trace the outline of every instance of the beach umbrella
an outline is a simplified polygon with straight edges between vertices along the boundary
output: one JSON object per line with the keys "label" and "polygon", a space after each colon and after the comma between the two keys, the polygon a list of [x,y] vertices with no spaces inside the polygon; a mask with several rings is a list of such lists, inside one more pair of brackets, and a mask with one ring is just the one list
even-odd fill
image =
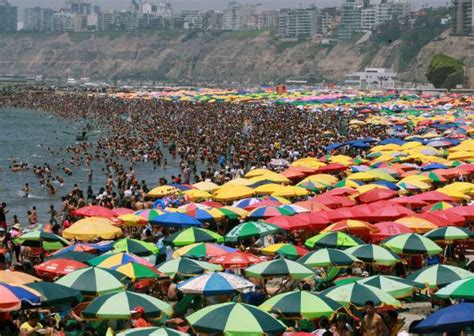
{"label": "beach umbrella", "polygon": [[179,283],[177,287],[180,291],[186,294],[197,294],[206,296],[227,295],[237,292],[246,292],[255,290],[255,285],[251,282],[240,276],[228,273],[220,272],[213,272],[207,274],[199,275]]}
{"label": "beach umbrella", "polygon": [[155,244],[135,239],[126,238],[117,241],[113,245],[113,252],[125,252],[133,254],[137,256],[144,257],[157,254],[159,252],[159,248]]}
{"label": "beach umbrella", "polygon": [[214,222],[222,219],[224,216],[221,212],[216,209],[203,209],[195,207],[193,209],[187,208],[189,209],[178,209],[178,212],[187,214],[188,215],[195,218],[199,221],[204,223],[205,222]]}
{"label": "beach umbrella", "polygon": [[150,197],[157,198],[161,198],[169,195],[173,195],[180,194],[181,190],[173,186],[170,186],[167,185],[163,186],[159,186],[154,188],[147,193],[147,196]]}
{"label": "beach umbrella", "polygon": [[284,256],[286,258],[290,259],[295,260],[304,255],[310,252],[304,248],[287,243],[279,243],[271,245],[265,247],[261,250],[262,254],[267,255],[273,256],[278,255]]}
{"label": "beach umbrella", "polygon": [[277,335],[282,333],[286,330],[286,326],[281,322],[276,319],[269,314],[254,306],[240,303],[229,302],[206,307],[186,317],[187,320],[196,333],[251,336],[249,335]]}
{"label": "beach umbrella", "polygon": [[245,269],[246,276],[252,276],[258,278],[285,277],[289,277],[296,280],[301,280],[313,277],[314,275],[314,271],[308,267],[298,262],[286,259],[282,257],[277,259],[263,262],[249,267]]}
{"label": "beach umbrella", "polygon": [[173,258],[181,257],[198,258],[196,259],[205,258],[210,258],[227,254],[228,253],[237,251],[236,249],[228,247],[227,246],[213,243],[194,243],[196,244],[191,244],[180,248],[173,253]]}
{"label": "beach umbrella", "polygon": [[309,227],[310,226],[309,222],[295,216],[274,216],[276,217],[272,217],[265,220],[266,223],[269,223],[277,226],[283,230],[288,231],[294,230],[305,229]]}
{"label": "beach umbrella", "polygon": [[210,230],[199,228],[189,228],[182,231],[177,232],[167,237],[162,242],[167,245],[178,246],[184,246],[197,243],[206,242],[214,243],[216,242],[221,243],[225,240],[222,236]]}
{"label": "beach umbrella", "polygon": [[363,193],[357,196],[356,197],[357,200],[362,203],[370,203],[382,200],[387,200],[398,196],[397,192],[389,189],[381,188],[376,188]]}
{"label": "beach umbrella", "polygon": [[451,203],[443,202],[438,202],[433,204],[432,204],[425,207],[421,210],[426,211],[433,212],[453,208],[453,205],[449,204]]}
{"label": "beach umbrella", "polygon": [[96,257],[88,261],[88,265],[89,264],[96,267],[107,268],[109,269],[115,267],[126,264],[130,262],[133,262],[152,267],[154,266],[149,261],[141,257],[136,256],[132,254],[124,252],[117,252],[115,253],[107,253]]}
{"label": "beach umbrella", "polygon": [[305,209],[309,211],[310,212],[316,212],[326,210],[330,210],[329,208],[323,205],[316,202],[306,201],[302,201],[292,204],[294,205]]}
{"label": "beach umbrella", "polygon": [[213,200],[221,202],[228,202],[250,197],[254,195],[254,190],[248,187],[244,186],[235,185],[233,186],[226,186],[222,187],[216,191],[213,195]]}
{"label": "beach umbrella", "polygon": [[474,273],[473,276],[468,278],[461,279],[453,282],[442,288],[435,293],[435,296],[444,299],[464,299],[470,301],[474,299]]}
{"label": "beach umbrella", "polygon": [[168,212],[151,219],[150,223],[158,225],[168,226],[189,227],[195,227],[195,226],[199,227],[203,226],[201,222],[195,218],[186,214],[181,213],[177,212]]}
{"label": "beach umbrella", "polygon": [[311,320],[320,318],[324,316],[331,319],[342,307],[340,304],[333,300],[320,294],[304,291],[297,290],[292,292],[282,293],[272,297],[259,306],[260,309],[272,313],[280,315],[286,318],[298,318]]}
{"label": "beach umbrella", "polygon": [[98,239],[115,239],[121,237],[123,234],[122,230],[114,225],[114,222],[110,220],[105,218],[95,217],[88,217],[78,221],[73,224],[68,228],[64,230],[62,234],[64,238],[70,239],[74,239],[82,241],[92,241]]}
{"label": "beach umbrella", "polygon": [[[81,302],[83,298],[81,292],[75,289],[69,288],[69,287],[54,283],[41,281],[42,282],[33,282],[25,285],[30,288],[39,293],[45,298],[41,303],[41,307],[56,307],[61,305],[65,305],[74,306]],[[34,306],[29,307],[34,309]]]}
{"label": "beach umbrella", "polygon": [[271,194],[272,196],[289,198],[306,196],[310,194],[310,192],[306,189],[302,187],[297,186],[293,186],[287,185],[288,186],[284,186]]}
{"label": "beach umbrella", "polygon": [[143,218],[148,222],[150,222],[155,218],[165,213],[164,211],[156,209],[147,209],[143,210],[140,210],[135,212],[134,214],[139,216]]}
{"label": "beach umbrella", "polygon": [[369,277],[360,279],[356,282],[358,283],[375,287],[381,290],[397,299],[408,297],[413,295],[415,289],[422,289],[426,287],[422,284],[405,279],[393,276],[381,275],[376,275]]}
{"label": "beach umbrella", "polygon": [[372,227],[372,225],[367,222],[358,220],[353,220],[350,219],[346,220],[342,220],[335,223],[327,227],[320,232],[324,233],[340,231],[349,232],[355,234],[366,234],[370,232],[375,232],[378,230]]}
{"label": "beach umbrella", "polygon": [[244,210],[244,209],[232,206],[223,206],[216,209],[223,214],[223,215],[229,219],[233,220],[241,218],[246,218],[248,215],[248,211]]}
{"label": "beach umbrella", "polygon": [[173,279],[176,275],[183,276],[193,276],[201,274],[207,271],[218,271],[223,270],[221,266],[211,263],[204,262],[182,257],[163,262],[157,267],[158,271],[167,275]]}
{"label": "beach umbrella", "polygon": [[184,333],[174,329],[163,327],[147,327],[143,328],[135,328],[115,334],[118,336],[188,336],[189,334]]}
{"label": "beach umbrella", "polygon": [[379,308],[386,306],[391,306],[396,308],[401,306],[401,303],[392,296],[380,289],[369,285],[361,284],[356,282],[344,285],[332,287],[321,292],[324,295],[330,298],[344,306],[347,307],[352,304],[357,308],[363,308],[368,300],[373,301],[375,306]]}
{"label": "beach umbrella", "polygon": [[333,266],[346,267],[351,265],[358,260],[349,254],[344,251],[331,248],[325,248],[315,251],[310,252],[299,259],[297,261],[309,267],[326,267]]}
{"label": "beach umbrella", "polygon": [[28,283],[41,281],[41,279],[39,279],[29,274],[22,272],[15,271],[9,270],[0,270],[0,282],[3,283],[7,283],[17,285],[23,285]]}
{"label": "beach umbrella", "polygon": [[406,279],[420,283],[424,283],[431,287],[440,287],[461,279],[473,277],[474,274],[468,271],[458,267],[446,265],[439,264],[437,265],[429,266],[419,270],[409,275]]}
{"label": "beach umbrella", "polygon": [[64,253],[71,252],[81,253],[84,252],[90,255],[92,255],[92,253],[94,253],[98,252],[98,247],[93,244],[85,243],[76,243],[78,244],[73,244],[62,248],[50,254],[50,256],[57,256]]}
{"label": "beach umbrella", "polygon": [[71,259],[61,258],[57,258],[48,260],[38,265],[33,266],[37,275],[44,278],[49,278],[53,279],[58,276],[62,276],[70,273],[75,271],[79,269],[88,267],[88,265],[82,262]]}
{"label": "beach umbrella", "polygon": [[131,226],[144,225],[148,223],[148,220],[138,215],[134,214],[124,214],[126,215],[121,215],[117,217],[121,224],[127,226]]}
{"label": "beach umbrella", "polygon": [[212,182],[208,181],[202,181],[204,182],[200,182],[193,184],[193,187],[197,188],[199,190],[210,192],[211,192],[219,188],[220,188],[220,186]]}
{"label": "beach umbrella", "polygon": [[72,211],[71,213],[73,216],[90,217],[94,217],[113,218],[117,216],[115,212],[112,210],[105,207],[100,206],[96,205],[89,205],[91,206],[86,206]]}
{"label": "beach umbrella", "polygon": [[242,252],[237,250],[237,251],[225,254],[220,256],[214,257],[209,260],[210,263],[219,264],[225,269],[229,269],[236,268],[240,269],[248,267],[250,265],[259,263],[264,261],[264,259],[258,256],[252,255],[254,254]]}
{"label": "beach umbrella", "polygon": [[4,312],[13,311],[21,309],[22,303],[26,303],[34,306],[38,306],[45,298],[39,292],[28,287],[23,285],[16,285],[4,283],[0,283],[0,312]]}
{"label": "beach umbrella", "polygon": [[123,215],[129,214],[133,214],[134,212],[134,210],[127,208],[123,208],[123,207],[121,208],[115,208],[111,210],[115,213],[115,217],[116,215],[117,217]]}
{"label": "beach umbrella", "polygon": [[391,222],[382,222],[372,225],[380,231],[376,232],[372,232],[369,234],[372,242],[378,242],[387,238],[397,235],[407,233],[413,233],[413,231],[404,225],[399,223]]}
{"label": "beach umbrella", "polygon": [[281,230],[280,228],[274,225],[265,222],[259,221],[251,221],[240,224],[236,226],[228,232],[225,236],[225,241],[232,242],[236,242],[240,240],[247,239],[253,237],[260,237],[273,234]]}
{"label": "beach umbrella", "polygon": [[153,267],[147,266],[133,262],[131,262],[112,268],[112,269],[123,274],[129,278],[129,279],[136,280],[156,278],[164,277],[164,275],[159,272]]}
{"label": "beach umbrella", "polygon": [[343,249],[363,244],[363,241],[357,238],[342,232],[328,232],[326,233],[321,233],[306,240],[305,245],[311,248],[334,248]]}
{"label": "beach umbrella", "polygon": [[440,228],[427,232],[424,236],[434,241],[449,241],[464,240],[468,240],[474,238],[474,232],[466,228],[462,228],[450,226]]}
{"label": "beach umbrella", "polygon": [[423,218],[415,217],[406,217],[395,220],[396,223],[399,223],[404,225],[411,229],[413,232],[418,233],[425,233],[431,230],[438,228],[438,226],[427,220]]}
{"label": "beach umbrella", "polygon": [[385,247],[389,249],[398,254],[421,254],[434,255],[438,254],[442,252],[442,248],[431,240],[425,237],[415,233],[408,233],[394,236],[385,240],[381,242],[381,246]]}
{"label": "beach umbrella", "polygon": [[471,328],[474,324],[474,303],[459,303],[439,310],[429,315],[422,321],[413,328],[413,332],[420,334],[432,334],[446,332],[458,332],[467,328]]}
{"label": "beach umbrella", "polygon": [[256,208],[250,212],[249,211],[248,218],[253,220],[258,219],[263,219],[278,216],[290,216],[295,214],[296,213],[292,210],[286,208],[280,207],[270,206],[266,206],[268,207],[260,207]]}
{"label": "beach umbrella", "polygon": [[19,245],[38,248],[42,248],[47,251],[51,251],[58,250],[71,244],[67,240],[59,236],[49,232],[38,230],[34,230],[23,234],[15,239],[14,242]]}
{"label": "beach umbrella", "polygon": [[101,295],[107,293],[120,291],[124,290],[125,285],[121,282],[125,277],[123,274],[112,270],[93,267],[89,267],[85,268],[79,269],[64,276],[55,282],[55,283],[78,290],[84,295],[90,296]]}
{"label": "beach umbrella", "polygon": [[367,263],[371,263],[390,266],[402,261],[402,259],[391,251],[380,246],[372,244],[366,244],[362,245],[349,248],[345,252],[352,255],[360,260]]}
{"label": "beach umbrella", "polygon": [[121,319],[130,320],[132,317],[132,312],[134,308],[138,306],[143,308],[144,312],[143,315],[148,318],[161,318],[163,314],[170,317],[172,313],[172,307],[167,303],[149,295],[127,291],[121,291],[123,292],[105,294],[93,300],[82,312],[82,316],[88,319],[111,320],[117,320]]}
{"label": "beach umbrella", "polygon": [[64,259],[73,260],[77,262],[80,262],[84,263],[91,259],[92,259],[98,256],[95,254],[83,252],[78,252],[68,251],[70,252],[66,252],[59,254],[53,254],[48,257],[45,258],[46,261],[57,259]]}
{"label": "beach umbrella", "polygon": [[261,199],[254,197],[250,198],[246,198],[236,201],[231,206],[243,209],[249,208],[248,207],[251,205],[261,202]]}

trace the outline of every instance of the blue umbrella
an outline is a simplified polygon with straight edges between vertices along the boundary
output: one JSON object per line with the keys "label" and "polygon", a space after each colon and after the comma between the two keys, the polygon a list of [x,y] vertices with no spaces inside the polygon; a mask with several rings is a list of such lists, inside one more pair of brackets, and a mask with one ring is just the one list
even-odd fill
{"label": "blue umbrella", "polygon": [[366,149],[371,148],[371,145],[367,144],[366,142],[360,141],[350,141],[345,144],[347,144],[353,147],[357,148]]}
{"label": "blue umbrella", "polygon": [[327,151],[330,151],[334,149],[340,148],[340,147],[344,146],[344,144],[338,143],[333,143],[335,144],[331,144],[325,147],[326,152]]}
{"label": "blue umbrella", "polygon": [[406,142],[404,140],[397,138],[388,138],[379,142],[379,145],[384,145],[391,144],[402,145]]}
{"label": "blue umbrella", "polygon": [[380,180],[372,182],[372,184],[374,184],[384,186],[392,190],[396,191],[400,189],[395,183],[387,181]]}
{"label": "blue umbrella", "polygon": [[422,172],[423,171],[427,171],[437,169],[445,169],[449,167],[439,163],[431,163],[426,165],[425,165],[421,167]]}
{"label": "blue umbrella", "polygon": [[434,313],[428,316],[415,327],[413,331],[417,333],[429,333],[449,331],[458,331],[465,328],[472,328],[474,325],[474,303],[460,303],[441,309]]}
{"label": "blue umbrella", "polygon": [[173,183],[169,185],[173,187],[174,187],[182,191],[185,191],[193,189],[189,186],[188,186],[181,184],[177,183]]}
{"label": "blue umbrella", "polygon": [[185,214],[169,212],[158,216],[152,219],[149,223],[167,226],[178,226],[183,227],[198,226],[202,226],[202,223],[200,221],[193,217]]}
{"label": "blue umbrella", "polygon": [[177,288],[185,294],[198,294],[208,296],[231,294],[237,291],[241,292],[253,290],[255,286],[253,283],[240,276],[229,273],[217,272],[199,275],[178,284]]}

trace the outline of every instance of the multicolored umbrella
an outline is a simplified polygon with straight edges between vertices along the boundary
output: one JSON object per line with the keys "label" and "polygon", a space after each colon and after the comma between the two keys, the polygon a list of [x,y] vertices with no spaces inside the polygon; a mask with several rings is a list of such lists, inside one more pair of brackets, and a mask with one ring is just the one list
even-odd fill
{"label": "multicolored umbrella", "polygon": [[139,216],[143,218],[147,221],[150,222],[157,217],[165,213],[166,212],[156,209],[147,209],[143,210],[140,210],[135,212],[134,214]]}
{"label": "multicolored umbrella", "polygon": [[56,283],[64,286],[78,290],[84,295],[90,296],[101,295],[108,293],[120,291],[124,290],[125,286],[122,282],[125,277],[123,274],[112,270],[93,267],[80,269],[68,274],[56,281]]}
{"label": "multicolored umbrella", "polygon": [[286,243],[278,243],[280,244],[275,244],[265,247],[260,251],[265,255],[271,255],[269,256],[279,255],[283,256],[289,259],[295,260],[304,255],[308,253],[309,251],[301,247],[292,244]]}
{"label": "multicolored umbrella", "polygon": [[96,253],[98,249],[97,248],[94,244],[82,243],[78,243],[76,244],[70,245],[62,248],[50,254],[50,256],[55,256],[63,253],[70,252],[77,252],[82,253],[80,252],[92,253]]}
{"label": "multicolored umbrella", "polygon": [[251,205],[255,204],[256,203],[261,202],[261,199],[254,197],[252,198],[247,198],[239,200],[234,202],[232,206],[235,207],[243,209],[245,209]]}
{"label": "multicolored umbrella", "polygon": [[54,279],[59,276],[62,276],[73,272],[79,269],[88,267],[88,265],[82,262],[71,259],[61,258],[54,259],[48,260],[38,265],[34,266],[35,271],[39,276],[43,278]]}
{"label": "multicolored umbrella", "polygon": [[261,237],[267,235],[273,234],[281,230],[280,228],[274,225],[259,221],[251,221],[240,224],[236,226],[228,232],[225,236],[225,240],[229,242],[236,242],[240,240],[247,239],[253,237]]}
{"label": "multicolored umbrella", "polygon": [[387,248],[398,254],[421,254],[434,255],[438,254],[442,252],[442,248],[435,243],[429,239],[420,235],[415,233],[409,234],[403,234],[391,237],[385,240],[381,243],[382,246]]}
{"label": "multicolored umbrella", "polygon": [[446,265],[439,264],[437,265],[429,266],[419,270],[409,275],[407,279],[415,282],[422,283],[426,284],[431,287],[440,287],[454,282],[455,281],[467,278],[473,277],[474,274],[468,271],[458,267]]}
{"label": "multicolored umbrella", "polygon": [[224,269],[230,269],[235,268],[240,269],[248,267],[250,265],[259,263],[264,261],[264,259],[260,257],[254,255],[250,253],[241,252],[237,250],[236,252],[232,252],[221,256],[211,258],[208,262],[221,265]]}
{"label": "multicolored umbrella", "polygon": [[226,217],[229,219],[233,220],[241,218],[246,218],[248,215],[248,211],[245,210],[241,208],[232,206],[223,206],[216,209],[219,211]]}
{"label": "multicolored umbrella", "polygon": [[27,273],[10,270],[0,270],[0,282],[12,284],[17,285],[23,285],[28,283],[41,281],[41,280]]}
{"label": "multicolored umbrella", "polygon": [[69,241],[59,236],[52,233],[39,230],[34,230],[23,234],[14,240],[15,243],[20,245],[25,246],[40,248],[40,247],[48,251],[54,251],[70,245]]}
{"label": "multicolored umbrella", "polygon": [[189,334],[184,333],[174,329],[162,327],[148,327],[144,328],[135,328],[122,332],[118,333],[117,336],[188,336]]}
{"label": "multicolored umbrella", "polygon": [[424,236],[434,241],[448,241],[465,240],[474,239],[474,232],[466,228],[455,227],[451,226],[450,226],[440,228],[427,232]]}
{"label": "multicolored umbrella", "polygon": [[422,209],[425,211],[432,212],[444,210],[452,208],[454,206],[449,203],[445,202],[438,202],[427,206]]}
{"label": "multicolored umbrella", "polygon": [[274,260],[263,262],[249,267],[244,271],[248,276],[252,276],[258,278],[285,277],[289,277],[296,280],[301,280],[313,277],[314,275],[314,271],[308,267],[298,262],[290,260],[283,258],[279,258]]}
{"label": "multicolored umbrella", "polygon": [[311,248],[334,248],[343,249],[364,244],[362,240],[342,232],[329,232],[325,233],[321,233],[306,240],[305,245]]}
{"label": "multicolored umbrella", "polygon": [[73,260],[77,262],[85,263],[88,261],[98,256],[95,254],[88,253],[84,252],[75,252],[69,251],[71,252],[66,252],[59,254],[53,254],[46,258],[45,257],[46,261],[57,259],[66,259]]}
{"label": "multicolored umbrella", "polygon": [[37,306],[46,299],[41,295],[41,293],[26,286],[20,285],[15,285],[4,283],[0,283],[0,312],[4,312],[13,311],[21,309],[22,303],[27,303],[31,305]]}
{"label": "multicolored umbrella", "polygon": [[211,296],[231,294],[238,292],[244,292],[253,291],[255,287],[253,283],[240,276],[228,273],[218,272],[215,272],[197,276],[179,283],[177,287],[180,291],[186,294],[197,294],[207,296]]}
{"label": "multicolored umbrella", "polygon": [[323,233],[340,231],[349,232],[353,234],[366,234],[370,232],[375,232],[378,230],[369,223],[364,221],[356,220],[348,220],[342,220],[335,223],[327,227],[320,232]]}
{"label": "multicolored umbrella", "polygon": [[201,227],[202,223],[194,217],[182,213],[176,212],[168,212],[154,218],[150,220],[150,223],[158,225],[168,226],[189,227]]}
{"label": "multicolored umbrella", "polygon": [[199,261],[183,257],[167,261],[161,264],[157,267],[158,271],[167,275],[173,279],[176,275],[183,276],[193,276],[201,274],[207,271],[218,271],[222,270],[222,267],[216,264]]}
{"label": "multicolored umbrella", "polygon": [[309,267],[326,267],[333,266],[342,267],[346,267],[351,265],[358,260],[351,255],[343,251],[336,249],[330,248],[326,248],[315,251],[309,253],[297,260],[301,263]]}
{"label": "multicolored umbrella", "polygon": [[213,243],[196,243],[194,244],[188,245],[180,248],[173,253],[173,258],[183,257],[196,258],[198,259],[203,258],[210,258],[224,255],[228,253],[235,252],[236,249],[228,247],[227,246]]}
{"label": "multicolored umbrella", "polygon": [[129,278],[133,280],[150,279],[155,278],[166,277],[154,268],[133,262],[131,262],[112,268],[112,269],[123,274]]}
{"label": "multicolored umbrella", "polygon": [[401,307],[401,303],[393,297],[380,289],[372,286],[356,283],[349,284],[333,287],[323,291],[320,293],[347,307],[352,304],[357,308],[363,308],[368,300],[373,301],[376,307],[380,307],[389,306],[397,308],[397,307]]}
{"label": "multicolored umbrella", "polygon": [[159,248],[155,244],[135,239],[126,238],[117,241],[113,245],[113,252],[125,252],[135,254],[133,255],[144,257],[157,254],[159,252]]}
{"label": "multicolored umbrella", "polygon": [[88,263],[93,266],[104,268],[112,269],[112,268],[132,262],[137,263],[151,267],[155,266],[147,260],[141,257],[136,256],[132,254],[124,252],[118,252],[116,253],[107,253],[89,260]]}
{"label": "multicolored umbrella", "polygon": [[258,307],[262,310],[280,315],[286,318],[298,318],[310,320],[321,318],[323,316],[331,318],[337,313],[337,311],[343,308],[340,304],[333,300],[320,294],[314,293],[307,291],[300,291],[295,291],[279,294],[272,297]]}
{"label": "multicolored umbrella", "polygon": [[378,288],[392,296],[397,299],[401,299],[407,297],[412,296],[416,289],[422,289],[426,287],[422,284],[418,283],[405,279],[393,276],[377,275],[366,278],[362,278],[356,282],[358,283],[371,286]]}
{"label": "multicolored umbrella", "polygon": [[434,295],[437,297],[444,299],[460,299],[469,300],[469,301],[474,299],[474,276],[472,277],[466,278],[459,280],[453,282],[444,287],[437,291]]}
{"label": "multicolored umbrella", "polygon": [[177,232],[167,237],[163,240],[164,244],[168,245],[177,246],[184,246],[192,244],[206,242],[213,243],[217,242],[222,243],[225,239],[220,235],[210,230],[199,228],[189,228],[182,231]]}
{"label": "multicolored umbrella", "polygon": [[122,319],[130,320],[132,317],[134,307],[141,306],[144,310],[143,316],[150,318],[161,318],[163,314],[169,316],[172,314],[172,307],[167,303],[149,295],[137,293],[129,291],[121,291],[123,292],[105,294],[93,300],[82,312],[82,316],[88,319],[111,320],[117,320]]}
{"label": "multicolored umbrella", "polygon": [[41,307],[56,307],[62,305],[67,305],[74,306],[81,302],[83,298],[81,292],[75,289],[70,288],[59,284],[48,282],[35,282],[25,285],[34,290],[42,295],[46,299],[41,302]]}
{"label": "multicolored umbrella", "polygon": [[292,210],[286,208],[280,207],[270,206],[266,206],[264,207],[259,207],[253,210],[248,214],[248,218],[252,220],[264,219],[277,216],[290,216],[295,214],[296,213]]}
{"label": "multicolored umbrella", "polygon": [[367,263],[372,263],[380,265],[385,265],[390,266],[402,261],[400,257],[389,250],[377,245],[371,244],[366,244],[357,246],[350,248],[344,251],[363,261]]}
{"label": "multicolored umbrella", "polygon": [[281,322],[276,319],[269,314],[254,306],[240,303],[229,302],[206,307],[186,317],[187,320],[196,333],[233,335],[262,335],[266,334],[273,335],[277,335],[282,333],[286,330],[286,326]]}

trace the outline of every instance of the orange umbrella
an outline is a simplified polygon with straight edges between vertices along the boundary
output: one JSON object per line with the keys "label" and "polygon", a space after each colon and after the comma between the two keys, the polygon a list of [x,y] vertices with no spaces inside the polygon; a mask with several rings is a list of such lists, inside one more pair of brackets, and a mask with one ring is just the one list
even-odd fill
{"label": "orange umbrella", "polygon": [[439,228],[438,227],[438,226],[427,220],[422,218],[416,217],[406,217],[395,220],[396,223],[399,223],[404,225],[411,229],[413,232],[418,233],[425,233],[433,229]]}
{"label": "orange umbrella", "polygon": [[374,227],[369,223],[364,221],[354,220],[342,220],[331,225],[327,227],[321,231],[322,233],[338,231],[346,231],[352,233],[363,233],[376,232],[379,230]]}

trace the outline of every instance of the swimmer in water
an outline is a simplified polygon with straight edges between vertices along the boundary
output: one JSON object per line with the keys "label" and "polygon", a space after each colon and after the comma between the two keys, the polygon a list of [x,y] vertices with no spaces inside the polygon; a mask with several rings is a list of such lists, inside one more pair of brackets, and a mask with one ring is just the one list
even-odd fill
{"label": "swimmer in water", "polygon": [[22,190],[24,193],[23,197],[28,198],[29,194],[31,190],[29,186],[29,183],[26,183]]}

